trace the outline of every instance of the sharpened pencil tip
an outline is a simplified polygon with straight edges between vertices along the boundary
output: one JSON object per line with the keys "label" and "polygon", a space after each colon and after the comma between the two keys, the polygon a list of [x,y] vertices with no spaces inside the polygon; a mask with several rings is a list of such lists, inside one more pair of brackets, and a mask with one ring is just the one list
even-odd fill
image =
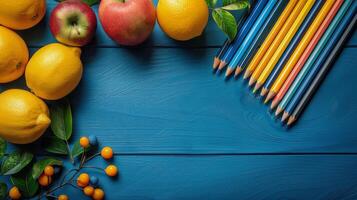
{"label": "sharpened pencil tip", "polygon": [[262,84],[258,83],[257,82],[254,88],[254,91],[257,91],[261,88]]}
{"label": "sharpened pencil tip", "polygon": [[221,70],[225,67],[227,63],[225,61],[221,61],[219,65],[218,69]]}
{"label": "sharpened pencil tip", "polygon": [[220,59],[216,57],[214,59],[213,66],[213,70],[217,69],[217,67],[218,67],[220,63]]}
{"label": "sharpened pencil tip", "polygon": [[263,98],[268,92],[268,89],[264,87],[261,92],[260,94]]}
{"label": "sharpened pencil tip", "polygon": [[288,121],[287,125],[290,126],[296,121],[296,118],[294,116],[290,116]]}
{"label": "sharpened pencil tip", "polygon": [[284,110],[280,107],[278,107],[275,113],[276,117],[277,116]]}
{"label": "sharpened pencil tip", "polygon": [[234,70],[231,66],[227,66],[229,67],[227,68],[225,76],[226,78],[230,76],[234,71]]}
{"label": "sharpened pencil tip", "polygon": [[245,79],[249,78],[252,73],[252,71],[248,70],[246,70],[245,74],[244,72],[244,77],[243,78]]}
{"label": "sharpened pencil tip", "polygon": [[251,86],[256,82],[256,78],[255,80],[252,76],[249,81],[249,86]]}
{"label": "sharpened pencil tip", "polygon": [[285,122],[290,116],[291,115],[287,112],[284,112],[282,118],[282,120],[280,121]]}
{"label": "sharpened pencil tip", "polygon": [[234,76],[237,77],[242,71],[243,70],[242,67],[238,66],[240,67],[237,67],[236,71],[235,69],[235,73]]}
{"label": "sharpened pencil tip", "polygon": [[266,100],[264,101],[268,102],[275,96],[275,92],[270,91],[267,96]]}

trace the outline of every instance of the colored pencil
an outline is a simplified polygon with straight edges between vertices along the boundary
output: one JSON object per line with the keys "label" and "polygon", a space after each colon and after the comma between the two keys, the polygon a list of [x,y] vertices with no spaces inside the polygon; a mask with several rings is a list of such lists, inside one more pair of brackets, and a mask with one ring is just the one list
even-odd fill
{"label": "colored pencil", "polygon": [[[285,64],[299,43],[315,18],[317,14],[322,6],[324,2],[324,0],[318,0],[313,7],[306,18],[296,34],[286,49],[276,65],[266,81],[260,95],[265,96],[277,77]],[[259,84],[257,88],[258,90],[259,88]]]}
{"label": "colored pencil", "polygon": [[348,26],[353,23],[353,27],[354,25],[353,19],[355,15],[356,17],[357,1],[354,8],[354,6],[353,6],[346,16],[343,19],[336,30],[335,31],[316,61],[313,67],[309,72],[306,77],[303,81],[301,85],[297,90],[294,96],[291,100],[287,106],[285,111],[283,115],[282,121],[285,121],[288,117],[289,119],[290,115],[294,110],[301,99],[312,82],[315,78],[317,74],[321,69],[321,68],[328,57],[336,45]]}
{"label": "colored pencil", "polygon": [[[295,36],[301,25],[305,25],[301,28],[306,30],[309,25],[313,19],[315,14],[318,12],[319,8],[319,3],[315,4],[315,1],[312,1],[311,4],[308,3],[306,4],[311,6],[306,9],[307,10],[303,10],[293,24],[275,52],[259,77],[253,91],[255,93],[265,82],[270,74],[290,43],[294,36]],[[318,5],[315,8],[314,5]]]}
{"label": "colored pencil", "polygon": [[222,46],[217,52],[214,58],[213,67],[214,70],[218,67],[221,61],[220,59],[224,54],[227,50],[230,42],[229,39],[226,39]]}
{"label": "colored pencil", "polygon": [[355,15],[352,21],[348,26],[339,40],[326,60],[321,68],[321,69],[316,76],[316,77],[306,91],[306,92],[303,96],[290,116],[287,124],[290,126],[293,123],[301,116],[302,112],[304,109],[308,104],[324,79],[331,68],[332,68],[335,61],[338,56],[342,50],[345,43],[352,34],[355,29],[357,19],[357,15]]}
{"label": "colored pencil", "polygon": [[[301,70],[304,65],[319,41],[323,35],[337,13],[341,6],[341,8],[341,10],[346,12],[349,6],[351,5],[352,1],[350,0],[343,4],[343,8],[342,6],[343,0],[337,0],[336,2],[322,23],[313,38],[310,43],[306,48],[302,55],[296,64],[286,80],[279,91],[278,94],[281,98],[278,98],[274,101],[273,102],[272,106],[275,107],[278,102],[279,102],[286,93],[296,77]],[[271,91],[268,95],[266,101],[269,101],[271,98],[275,96],[275,95],[276,94]]]}
{"label": "colored pencil", "polygon": [[259,0],[255,6],[253,8],[247,19],[240,30],[239,30],[235,39],[229,46],[227,50],[222,58],[218,68],[218,72],[224,68],[230,61],[248,33],[257,19],[261,12],[264,8],[268,1],[269,0]]}
{"label": "colored pencil", "polygon": [[244,68],[250,61],[269,33],[274,25],[274,24],[279,17],[282,13],[284,9],[287,5],[288,1],[283,0],[278,2],[274,9],[269,16],[265,22],[262,26],[259,32],[253,41],[249,48],[245,54],[244,58],[238,63],[235,73],[235,77],[239,75],[240,73]]}
{"label": "colored pencil", "polygon": [[261,73],[264,69],[267,64],[285,36],[286,35],[296,19],[302,11],[303,10],[305,10],[310,7],[311,3],[315,2],[312,0],[308,0],[309,3],[307,5],[306,1],[299,1],[299,2],[296,6],[291,14],[274,40],[265,54],[254,71],[250,79],[249,84],[250,86],[256,82],[256,81],[259,77]]}
{"label": "colored pencil", "polygon": [[341,10],[339,12],[334,19],[317,45],[314,50],[311,54],[306,63],[298,75],[295,79],[285,95],[284,96],[278,95],[274,98],[272,106],[273,105],[274,105],[282,99],[277,109],[276,114],[277,115],[278,115],[284,110],[291,99],[294,95],[296,91],[301,84],[301,83],[308,73],[313,67],[316,60],[323,50],[331,37],[333,33],[338,27],[340,22],[344,16],[345,11]]}
{"label": "colored pencil", "polygon": [[244,79],[248,78],[253,71],[254,71],[261,60],[272,43],[291,14],[291,13],[294,9],[298,1],[299,0],[291,0],[285,9],[266,38],[262,45],[254,56],[247,69],[244,75]]}
{"label": "colored pencil", "polygon": [[258,33],[262,26],[273,10],[278,0],[269,0],[269,2],[268,2],[256,21],[247,35],[244,39],[241,45],[238,49],[231,61],[229,62],[228,67],[226,73],[226,77],[230,76],[235,70],[239,61],[242,59],[251,44]]}
{"label": "colored pencil", "polygon": [[272,96],[272,95],[277,93],[288,76],[306,48],[315,34],[320,25],[326,16],[333,5],[335,1],[333,0],[328,0],[321,9],[319,13],[307,32],[306,33],[287,62],[274,82],[274,83],[270,90],[270,97],[268,94],[268,96],[271,100]]}

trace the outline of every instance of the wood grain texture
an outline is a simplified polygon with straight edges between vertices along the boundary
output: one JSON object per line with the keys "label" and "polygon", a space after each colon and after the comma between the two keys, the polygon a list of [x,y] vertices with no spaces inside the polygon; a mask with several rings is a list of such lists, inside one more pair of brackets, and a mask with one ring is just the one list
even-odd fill
{"label": "wood grain texture", "polygon": [[[118,155],[113,162],[120,168],[120,176],[116,179],[110,179],[101,172],[89,170],[89,174],[99,177],[101,186],[106,191],[106,200],[128,199],[132,200],[157,199],[155,200],[178,199],[186,200],[195,199],[211,199],[270,200],[287,200],[300,199],[331,200],[335,199],[352,200],[357,199],[357,161],[356,156],[183,156],[130,156]],[[69,194],[71,199],[85,199],[81,191],[68,187],[60,192]],[[105,161],[98,159],[90,165],[105,167]]]}
{"label": "wood grain texture", "polygon": [[[141,46],[147,46],[151,47],[155,46],[180,47],[202,47],[211,46],[218,47],[222,45],[226,37],[225,36],[214,23],[210,15],[210,19],[207,28],[202,36],[190,41],[186,42],[179,42],[172,40],[165,35],[161,30],[158,24],[156,23],[152,36]],[[47,0],[47,13],[44,20],[42,20],[40,24],[28,30],[22,31],[18,31],[30,47],[39,47],[44,45],[55,41],[54,37],[52,36],[48,27],[50,13],[57,4],[56,0]],[[94,41],[90,44],[91,46],[110,47],[117,47],[118,45],[113,42],[105,33],[99,21],[98,16],[98,5],[94,5],[93,8],[97,15],[98,27]],[[353,37],[348,44],[348,46],[353,46],[357,45],[357,33],[355,33]],[[241,11],[236,11],[235,14],[238,18],[242,13]],[[154,0],[155,5],[157,4],[157,0]]]}
{"label": "wood grain texture", "polygon": [[[82,56],[85,66],[83,79],[79,87],[70,97],[74,112],[74,138],[78,139],[80,135],[96,134],[103,143],[111,145],[118,153],[205,153],[276,153],[283,152],[293,153],[338,152],[357,153],[357,139],[355,121],[357,117],[357,96],[349,91],[355,91],[356,72],[355,61],[356,51],[353,47],[345,49],[300,121],[291,129],[286,129],[272,117],[267,108],[253,95],[242,80],[225,82],[222,77],[215,77],[210,71],[211,60],[206,58],[213,57],[216,48],[181,49],[161,48],[124,49],[106,48],[85,48]],[[25,86],[21,80],[11,84],[0,86],[2,89]]]}

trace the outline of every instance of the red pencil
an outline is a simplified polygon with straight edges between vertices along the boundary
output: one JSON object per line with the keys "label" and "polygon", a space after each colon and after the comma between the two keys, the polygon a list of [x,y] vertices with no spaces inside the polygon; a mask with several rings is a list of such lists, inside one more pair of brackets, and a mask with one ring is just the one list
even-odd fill
{"label": "red pencil", "polygon": [[[294,80],[301,70],[312,52],[331,22],[337,13],[339,9],[343,3],[343,0],[337,0],[320,26],[309,44],[289,75],[287,79],[284,83],[282,87],[277,94],[274,99],[272,103],[271,108],[275,108],[277,105],[282,99],[290,87]],[[269,99],[273,97],[274,93],[267,96]]]}

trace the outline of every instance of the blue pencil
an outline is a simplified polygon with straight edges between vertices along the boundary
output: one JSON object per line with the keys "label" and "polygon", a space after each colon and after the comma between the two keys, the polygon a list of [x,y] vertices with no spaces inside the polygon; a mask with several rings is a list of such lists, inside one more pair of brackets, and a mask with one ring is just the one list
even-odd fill
{"label": "blue pencil", "polygon": [[265,83],[261,92],[261,96],[265,96],[274,82],[277,77],[279,76],[280,72],[283,68],[288,60],[303,37],[305,33],[309,28],[311,23],[313,22],[315,18],[325,1],[323,0],[318,0],[314,5],[307,16],[294,37],[276,65]]}
{"label": "blue pencil", "polygon": [[[283,11],[289,1],[286,1],[282,0],[284,1],[279,1],[265,22],[262,26],[254,40],[247,51],[244,57],[237,65],[243,68],[244,66],[248,65],[248,64],[257,51],[272,28],[274,26],[275,22]],[[236,70],[235,77],[239,74]]]}
{"label": "blue pencil", "polygon": [[270,0],[258,18],[245,38],[232,59],[229,63],[228,69],[227,69],[226,73],[226,77],[228,76],[235,71],[235,69],[239,61],[244,58],[245,53],[251,44],[261,28],[264,23],[274,8],[278,0]]}
{"label": "blue pencil", "polygon": [[230,42],[229,39],[226,39],[222,46],[217,52],[214,58],[213,67],[214,71],[217,68],[220,62],[220,59],[224,54],[227,50]]}
{"label": "blue pencil", "polygon": [[356,16],[357,6],[357,2],[355,1],[352,7],[349,9],[347,14],[345,15],[325,47],[315,62],[313,67],[311,70],[304,79],[302,83],[291,100],[288,104],[284,112],[283,116],[282,121],[284,121],[288,118],[295,108],[312,82],[323,65],[325,61],[336,45],[346,29],[346,28],[350,24],[355,22],[356,21],[352,19]]}
{"label": "blue pencil", "polygon": [[229,47],[222,58],[218,70],[219,73],[233,57],[235,53],[241,44],[248,33],[261,12],[264,8],[268,1],[269,0],[259,0],[255,6],[242,27],[237,34],[236,38],[235,39],[229,46]]}

